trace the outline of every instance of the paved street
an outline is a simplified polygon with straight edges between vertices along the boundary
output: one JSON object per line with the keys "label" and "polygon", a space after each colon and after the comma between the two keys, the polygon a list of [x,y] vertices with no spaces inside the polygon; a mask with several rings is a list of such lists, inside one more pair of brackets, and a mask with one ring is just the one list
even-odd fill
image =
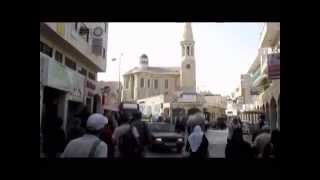
{"label": "paved street", "polygon": [[145,158],[181,158],[188,157],[188,153],[184,151],[182,153],[178,153],[173,150],[172,151],[164,152],[152,152],[149,150],[147,150],[145,156]]}
{"label": "paved street", "polygon": [[[174,148],[172,151],[164,152],[152,152],[149,150],[146,151],[145,158],[183,158],[188,157],[188,153],[184,151],[182,153],[178,153],[174,151]],[[243,136],[245,141],[246,141],[251,144],[252,144],[251,141],[252,135],[246,134],[244,135]]]}

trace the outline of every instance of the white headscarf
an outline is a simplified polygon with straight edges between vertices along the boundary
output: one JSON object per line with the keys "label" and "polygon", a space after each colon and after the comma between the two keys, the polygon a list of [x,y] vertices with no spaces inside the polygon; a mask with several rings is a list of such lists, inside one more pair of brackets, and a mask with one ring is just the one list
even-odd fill
{"label": "white headscarf", "polygon": [[193,131],[188,138],[188,139],[192,152],[196,152],[200,146],[201,145],[204,133],[202,131],[201,127],[198,125],[196,125],[193,130]]}

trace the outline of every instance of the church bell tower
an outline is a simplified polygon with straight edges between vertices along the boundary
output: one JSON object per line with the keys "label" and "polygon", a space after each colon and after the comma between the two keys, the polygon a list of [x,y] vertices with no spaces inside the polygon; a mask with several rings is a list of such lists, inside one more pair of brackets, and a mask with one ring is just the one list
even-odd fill
{"label": "church bell tower", "polygon": [[182,91],[185,93],[196,93],[196,71],[195,64],[194,49],[194,45],[195,43],[193,39],[193,35],[192,30],[191,23],[185,23],[183,37],[181,42],[182,54],[182,59],[180,71],[180,79]]}

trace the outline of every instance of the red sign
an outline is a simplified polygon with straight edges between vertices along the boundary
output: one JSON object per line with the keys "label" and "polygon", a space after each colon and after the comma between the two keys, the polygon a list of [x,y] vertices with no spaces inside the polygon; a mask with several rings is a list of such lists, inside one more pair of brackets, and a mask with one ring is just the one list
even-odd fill
{"label": "red sign", "polygon": [[280,53],[275,53],[277,54],[272,54],[268,55],[268,73],[269,79],[280,79]]}

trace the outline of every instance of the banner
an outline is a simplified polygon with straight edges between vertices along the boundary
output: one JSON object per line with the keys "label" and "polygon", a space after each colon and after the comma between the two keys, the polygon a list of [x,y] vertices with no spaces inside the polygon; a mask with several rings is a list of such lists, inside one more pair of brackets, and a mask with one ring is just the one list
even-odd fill
{"label": "banner", "polygon": [[65,67],[60,63],[43,54],[40,54],[40,59],[42,59],[43,63],[42,65],[43,69],[42,80],[44,85],[54,88],[64,91],[69,91],[71,86],[71,83],[68,77],[68,74]]}
{"label": "banner", "polygon": [[267,58],[268,60],[268,75],[269,79],[280,79],[280,53],[277,53],[273,54],[269,54]]}
{"label": "banner", "polygon": [[67,70],[68,74],[69,81],[71,82],[70,85],[71,85],[70,90],[71,95],[70,96],[70,100],[74,101],[83,102],[84,91],[84,87],[85,81],[84,77],[76,72],[69,70]]}
{"label": "banner", "polygon": [[92,53],[98,56],[101,56],[103,52],[103,39],[101,38],[93,38],[92,41]]}
{"label": "banner", "polygon": [[250,95],[259,95],[259,90],[256,88],[252,87],[250,90]]}

